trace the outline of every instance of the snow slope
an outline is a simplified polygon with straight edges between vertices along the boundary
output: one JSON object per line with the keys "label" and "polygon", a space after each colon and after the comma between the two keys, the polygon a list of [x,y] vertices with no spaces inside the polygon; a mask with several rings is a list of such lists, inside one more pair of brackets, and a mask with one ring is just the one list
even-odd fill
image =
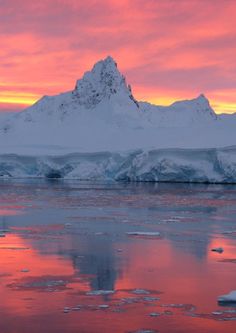
{"label": "snow slope", "polygon": [[159,106],[153,105],[149,103],[143,102],[138,103],[149,121],[159,126],[170,127],[180,127],[203,124],[211,124],[215,120],[217,120],[217,117],[210,105],[206,97],[202,94],[196,98],[191,100],[178,101],[167,107],[163,106]]}
{"label": "snow slope", "polygon": [[[134,97],[131,90],[124,77],[119,71],[115,62],[110,56],[95,64],[91,71],[85,73],[83,77],[77,81],[74,90],[54,96],[45,96],[33,105],[20,113],[12,115],[7,119],[0,120],[0,174],[14,176],[45,176],[52,171],[59,172],[60,177],[96,178],[107,179],[154,180],[223,181],[230,182],[235,179],[235,148],[223,149],[221,148],[236,145],[236,116],[216,115],[205,96],[201,95],[194,99],[176,102],[167,107],[153,105],[145,102],[138,102]],[[128,168],[125,172],[124,165]]]}

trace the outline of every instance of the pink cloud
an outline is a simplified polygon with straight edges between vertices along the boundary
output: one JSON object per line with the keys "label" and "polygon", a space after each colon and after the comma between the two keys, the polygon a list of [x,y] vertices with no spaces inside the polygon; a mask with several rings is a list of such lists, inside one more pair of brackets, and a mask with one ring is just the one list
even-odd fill
{"label": "pink cloud", "polygon": [[[0,89],[24,93],[33,93],[37,96],[56,93],[73,88],[75,81],[98,60],[109,54],[113,56],[137,93],[137,98],[156,99],[161,92],[164,99],[182,96],[190,97],[203,91],[211,97],[217,97],[217,104],[229,102],[236,105],[234,97],[229,94],[235,86],[236,27],[235,23],[236,5],[234,0],[209,0],[201,1],[195,0],[137,1],[95,0],[80,1],[70,0],[44,0],[37,2],[26,0],[0,0],[0,40],[1,44],[0,55]],[[229,93],[220,95],[221,90]],[[6,108],[0,102],[0,109]]]}

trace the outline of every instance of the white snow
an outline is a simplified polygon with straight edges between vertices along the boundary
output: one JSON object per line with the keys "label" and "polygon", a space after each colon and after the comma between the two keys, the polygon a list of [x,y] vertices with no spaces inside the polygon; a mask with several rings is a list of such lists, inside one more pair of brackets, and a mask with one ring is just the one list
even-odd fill
{"label": "white snow", "polygon": [[191,100],[179,101],[175,102],[169,106],[159,106],[144,102],[140,102],[139,104],[145,114],[148,118],[150,122],[157,124],[160,127],[172,127],[170,128],[189,126],[199,123],[201,124],[206,123],[211,123],[217,120],[217,117],[210,105],[208,99],[202,94],[197,97]]}
{"label": "white snow", "polygon": [[176,102],[167,107],[152,105],[145,102],[137,102],[133,96],[131,89],[112,58],[108,57],[95,64],[92,70],[88,72],[77,82],[74,90],[55,96],[45,96],[32,106],[22,112],[0,118],[0,176],[5,177],[9,176],[18,177],[44,177],[48,175],[57,177],[85,179],[105,179],[147,181],[168,181],[235,182],[236,174],[236,115],[227,115],[217,116],[214,112],[205,96],[201,94],[195,99]]}
{"label": "white snow", "polygon": [[218,297],[218,302],[225,302],[227,303],[234,302],[232,303],[236,302],[236,289],[235,291],[231,291],[229,294],[223,295]]}

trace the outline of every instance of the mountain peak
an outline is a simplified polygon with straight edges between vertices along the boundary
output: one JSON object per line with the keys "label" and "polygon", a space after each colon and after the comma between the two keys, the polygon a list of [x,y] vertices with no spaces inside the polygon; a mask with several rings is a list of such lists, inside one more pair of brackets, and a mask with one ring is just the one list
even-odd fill
{"label": "mountain peak", "polygon": [[108,56],[103,60],[98,61],[93,67],[91,71],[86,72],[82,78],[77,81],[75,89],[72,93],[78,98],[79,104],[83,105],[87,108],[92,108],[105,99],[110,99],[112,96],[122,94],[122,96],[126,95],[135,102],[135,101],[132,95],[130,86],[126,84],[125,78],[119,71],[116,63],[112,57]]}
{"label": "mountain peak", "polygon": [[104,64],[113,66],[117,68],[117,64],[113,58],[109,55],[103,60],[101,60],[97,62],[94,66],[95,66],[99,63],[104,63]]}
{"label": "mountain peak", "polygon": [[216,115],[210,104],[209,100],[208,99],[204,94],[200,94],[196,99],[195,97],[195,103],[197,104],[198,108],[199,109],[203,111],[203,112],[207,112],[212,116],[213,116],[215,119]]}
{"label": "mountain peak", "polygon": [[209,104],[209,101],[207,97],[202,93],[197,97],[194,99],[200,103],[205,103]]}
{"label": "mountain peak", "polygon": [[105,59],[101,60],[96,63],[95,64],[92,69],[91,72],[86,72],[84,76],[88,75],[87,74],[92,72],[95,75],[103,75],[107,73],[112,74],[113,72],[113,75],[118,77],[122,76],[118,69],[117,64],[114,59],[110,56],[107,56]]}

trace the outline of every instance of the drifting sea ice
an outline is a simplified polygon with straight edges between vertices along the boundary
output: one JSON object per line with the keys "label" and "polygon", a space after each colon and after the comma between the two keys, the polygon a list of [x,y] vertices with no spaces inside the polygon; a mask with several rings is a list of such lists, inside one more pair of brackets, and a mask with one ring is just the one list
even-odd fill
{"label": "drifting sea ice", "polygon": [[127,235],[132,236],[148,236],[146,237],[160,236],[160,233],[158,232],[148,232],[137,231],[133,232],[126,232]]}
{"label": "drifting sea ice", "polygon": [[113,290],[93,290],[95,291],[90,291],[85,294],[89,296],[93,296],[106,295],[113,294],[116,292]]}
{"label": "drifting sea ice", "polygon": [[212,248],[211,251],[221,253],[223,253],[224,249],[221,247],[215,247],[217,248]]}
{"label": "drifting sea ice", "polygon": [[236,290],[233,290],[235,291],[231,291],[229,294],[223,295],[218,297],[218,302],[221,303],[236,303]]}

